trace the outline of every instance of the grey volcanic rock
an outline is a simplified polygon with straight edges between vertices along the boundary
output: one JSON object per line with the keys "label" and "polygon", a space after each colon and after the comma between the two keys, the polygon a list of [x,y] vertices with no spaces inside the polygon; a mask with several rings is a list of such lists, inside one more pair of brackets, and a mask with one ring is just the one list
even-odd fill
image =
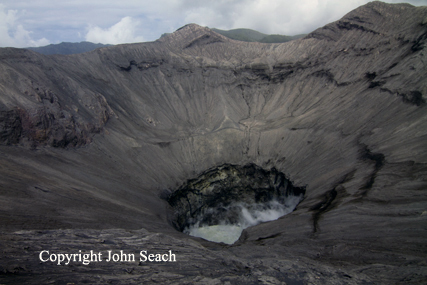
{"label": "grey volcanic rock", "polygon": [[2,49],[1,59],[5,62],[1,66],[2,78],[1,76],[2,96],[0,103],[0,121],[2,135],[0,139],[0,143],[9,144],[21,144],[34,146],[43,145],[50,145],[55,147],[78,146],[86,144],[91,141],[92,134],[99,133],[105,123],[114,113],[102,95],[89,89],[88,86],[82,86],[79,82],[68,75],[64,75],[57,71],[53,61],[28,50],[9,49]]}
{"label": "grey volcanic rock", "polygon": [[[427,278],[426,250],[427,238],[427,218],[426,77],[427,8],[401,4],[394,5],[372,2],[351,12],[340,20],[317,30],[301,39],[281,44],[248,43],[231,40],[208,29],[192,24],[154,42],[101,48],[88,53],[66,56],[45,56],[26,50],[0,49],[0,163],[1,283],[70,283],[145,282],[217,284],[228,282],[238,284],[304,284],[423,283]],[[274,168],[286,175],[296,187],[306,186],[305,198],[294,212],[277,220],[246,229],[235,246],[227,246],[188,236],[175,230],[169,217],[172,210],[162,197],[207,170],[227,163],[235,165],[255,164],[267,170]],[[104,252],[111,250],[136,252],[142,250],[164,252],[170,249],[176,251],[177,263],[93,263],[87,266],[77,263],[65,266],[39,260],[40,250],[67,253],[86,251]]]}

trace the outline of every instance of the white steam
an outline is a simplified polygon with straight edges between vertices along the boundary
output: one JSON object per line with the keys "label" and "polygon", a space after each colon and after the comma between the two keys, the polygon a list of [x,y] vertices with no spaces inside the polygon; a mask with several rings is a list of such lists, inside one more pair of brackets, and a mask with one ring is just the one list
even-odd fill
{"label": "white steam", "polygon": [[193,225],[185,229],[184,232],[192,236],[201,238],[215,242],[222,242],[228,244],[232,244],[238,240],[243,230],[249,227],[265,222],[275,220],[293,211],[298,204],[303,199],[303,195],[297,196],[288,196],[284,204],[274,200],[266,203],[254,204],[246,204],[237,202],[228,206],[227,209],[235,208],[239,208],[238,221],[235,225],[225,221],[217,225],[208,226],[206,225],[200,225],[198,221]]}

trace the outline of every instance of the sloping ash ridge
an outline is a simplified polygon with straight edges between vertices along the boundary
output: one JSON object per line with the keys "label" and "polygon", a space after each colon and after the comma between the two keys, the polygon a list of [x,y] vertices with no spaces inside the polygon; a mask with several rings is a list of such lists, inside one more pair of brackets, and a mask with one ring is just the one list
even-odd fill
{"label": "sloping ash ridge", "polygon": [[[180,248],[183,255],[179,266],[96,265],[100,282],[142,280],[177,283],[194,281],[194,276],[201,276],[197,282],[265,283],[270,282],[341,284],[421,282],[427,278],[425,262],[426,228],[426,112],[427,74],[425,49],[427,37],[427,8],[401,4],[386,4],[375,1],[354,10],[338,21],[327,25],[298,40],[281,44],[248,43],[230,40],[206,28],[190,24],[155,42],[107,47],[83,54],[64,56],[43,56],[27,50],[0,48],[0,192],[0,218],[3,235],[2,280],[46,283],[49,276],[64,276],[76,283],[84,279],[95,283],[90,267],[46,267],[35,258],[48,239],[51,250],[78,249],[83,244],[105,248],[96,241],[104,239],[111,243],[104,245],[119,249],[121,244],[137,250],[138,243],[126,238],[128,234],[149,248]],[[251,163],[284,173],[296,187],[306,186],[305,198],[294,212],[276,221],[246,229],[236,246],[224,247],[187,236],[173,229],[167,214],[170,210],[165,198],[186,181],[209,169],[225,164],[246,165]],[[128,279],[120,274],[129,269]]]}

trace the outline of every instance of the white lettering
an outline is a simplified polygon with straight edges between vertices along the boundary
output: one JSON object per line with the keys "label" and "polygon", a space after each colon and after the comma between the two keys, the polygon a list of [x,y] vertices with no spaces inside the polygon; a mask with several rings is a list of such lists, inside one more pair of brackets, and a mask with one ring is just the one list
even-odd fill
{"label": "white lettering", "polygon": [[67,265],[70,263],[72,256],[72,254],[65,254],[65,255],[67,258],[67,262],[64,264]]}
{"label": "white lettering", "polygon": [[[52,253],[48,250],[42,250],[39,254],[39,260],[42,262],[47,262],[49,261],[58,265],[68,265],[72,262],[80,262],[84,265],[88,265],[92,262],[102,262],[102,252],[95,252],[91,249],[90,252],[84,253],[79,249],[79,253]],[[143,250],[139,253],[140,255],[139,262],[176,262],[176,255],[172,253],[172,250],[170,250],[166,253],[154,253],[148,254],[147,250]],[[116,253],[111,250],[107,251],[107,259],[104,261],[111,262],[135,262],[135,254],[131,253],[126,253],[122,250]]]}
{"label": "white lettering", "polygon": [[64,254],[58,254],[58,260],[57,265],[61,265],[61,264],[65,259],[65,258]]}
{"label": "white lettering", "polygon": [[152,262],[154,261],[154,254],[149,254],[148,259],[151,263]]}
{"label": "white lettering", "polygon": [[140,252],[140,262],[147,262],[145,261],[154,262],[176,262],[176,255],[172,253],[172,249],[171,251],[170,249],[168,253],[160,254],[147,254],[147,251],[145,250],[141,251]]}
{"label": "white lettering", "polygon": [[41,251],[39,257],[40,261],[45,262],[49,261],[47,260],[49,259],[44,260],[42,256],[45,251],[48,255],[49,253],[50,252],[46,250],[42,250],[44,251]]}
{"label": "white lettering", "polygon": [[143,250],[144,251],[140,251],[140,257],[141,255],[140,261],[142,262],[146,262],[147,260],[147,255],[146,257],[147,251]]}
{"label": "white lettering", "polygon": [[88,265],[90,262],[89,258],[90,254],[88,252],[87,254],[83,254],[83,262],[82,260],[83,265]]}
{"label": "white lettering", "polygon": [[51,262],[55,262],[57,260],[57,256],[55,254],[51,254],[49,259]]}
{"label": "white lettering", "polygon": [[[176,258],[175,254],[172,253],[172,250],[169,250],[169,262],[176,262]],[[173,256],[173,261],[172,259]]]}

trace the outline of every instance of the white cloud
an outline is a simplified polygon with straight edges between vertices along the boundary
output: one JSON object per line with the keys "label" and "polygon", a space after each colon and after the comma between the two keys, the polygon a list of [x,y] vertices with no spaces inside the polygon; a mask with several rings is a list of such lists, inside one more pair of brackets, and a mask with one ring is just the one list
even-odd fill
{"label": "white cloud", "polygon": [[[69,0],[65,1],[49,0],[0,0],[0,46],[28,46],[42,43],[45,37],[54,43],[58,43],[63,41],[76,42],[84,40],[107,43],[125,43],[156,40],[163,33],[172,32],[188,23],[195,23],[200,25],[224,29],[249,28],[270,34],[283,34],[292,35],[300,33],[308,33],[333,21],[337,20],[356,7],[367,3],[372,0],[219,0],[211,1],[189,0],[124,0],[120,1],[112,0],[97,1],[93,0]],[[407,2],[417,5],[427,5],[427,0],[382,0],[386,2]]]}
{"label": "white cloud", "polygon": [[22,47],[39,46],[48,45],[49,41],[45,38],[37,40],[33,40],[31,36],[32,31],[27,31],[23,26],[23,25],[18,23],[19,19],[17,10],[9,10],[5,11],[5,8],[3,4],[0,4],[0,47]]}
{"label": "white cloud", "polygon": [[86,40],[94,43],[113,44],[129,43],[140,42],[144,41],[144,37],[137,35],[138,29],[139,31],[140,21],[136,20],[131,17],[124,17],[117,23],[107,29],[103,29],[97,26],[90,26],[86,35]]}
{"label": "white cloud", "polygon": [[300,33],[307,33],[332,21],[337,20],[353,9],[368,2],[368,0],[351,0],[347,1],[337,0],[302,0],[298,1],[282,0],[240,0],[227,2],[227,9],[224,9],[224,3],[219,4],[211,4],[215,1],[203,2],[203,5],[191,6],[186,6],[187,9],[185,18],[186,22],[193,22],[205,26],[227,29],[244,28],[251,28],[266,33],[271,33],[292,35]]}
{"label": "white cloud", "polygon": [[[201,25],[223,29],[250,28],[264,33],[293,35],[301,33],[308,33],[331,22],[339,19],[352,10],[371,1],[369,0],[301,0],[297,1],[293,0],[230,0],[206,1],[180,0],[184,18],[186,23],[196,23]],[[382,0],[386,2],[407,2],[417,5],[427,5],[427,0]]]}

